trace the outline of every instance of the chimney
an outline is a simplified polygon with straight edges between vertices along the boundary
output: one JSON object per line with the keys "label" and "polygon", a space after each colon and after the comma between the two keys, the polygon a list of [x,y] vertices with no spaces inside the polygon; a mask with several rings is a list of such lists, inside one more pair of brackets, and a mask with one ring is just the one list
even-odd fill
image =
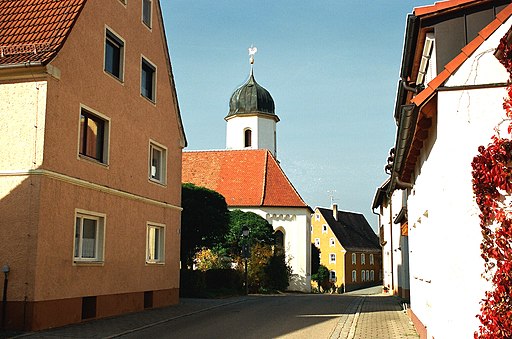
{"label": "chimney", "polygon": [[336,221],[338,221],[338,208],[337,204],[334,204],[333,202],[332,206],[333,216]]}

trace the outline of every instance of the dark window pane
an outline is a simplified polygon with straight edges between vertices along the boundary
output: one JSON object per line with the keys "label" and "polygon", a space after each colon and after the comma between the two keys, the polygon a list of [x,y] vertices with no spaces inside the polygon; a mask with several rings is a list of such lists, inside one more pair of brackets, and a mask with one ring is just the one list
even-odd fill
{"label": "dark window pane", "polygon": [[104,144],[105,122],[101,119],[86,112],[82,111],[80,123],[80,154],[93,158],[101,162],[104,162],[103,155]]}
{"label": "dark window pane", "polygon": [[107,32],[105,44],[105,71],[111,74],[120,79],[121,78],[122,56],[123,42],[113,34],[108,31]]}
{"label": "dark window pane", "polygon": [[143,22],[149,27],[151,27],[151,0],[143,0]]}
{"label": "dark window pane", "polygon": [[141,89],[141,94],[147,98],[151,100],[154,100],[154,91],[153,87],[154,83],[154,77],[155,69],[149,64],[145,61],[143,59],[142,64]]}

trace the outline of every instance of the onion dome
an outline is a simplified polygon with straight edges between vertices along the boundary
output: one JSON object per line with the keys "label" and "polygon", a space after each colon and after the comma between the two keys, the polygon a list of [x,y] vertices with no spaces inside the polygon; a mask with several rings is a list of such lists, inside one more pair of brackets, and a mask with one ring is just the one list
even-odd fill
{"label": "onion dome", "polygon": [[239,114],[266,114],[275,115],[275,108],[274,101],[269,92],[255,81],[252,69],[248,80],[233,93],[230,100],[228,117]]}

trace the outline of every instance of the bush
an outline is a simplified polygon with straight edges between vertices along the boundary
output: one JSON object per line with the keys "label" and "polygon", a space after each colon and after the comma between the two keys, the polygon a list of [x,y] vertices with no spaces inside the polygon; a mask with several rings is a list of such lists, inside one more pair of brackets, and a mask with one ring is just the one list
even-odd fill
{"label": "bush", "polygon": [[206,286],[207,289],[226,289],[236,291],[241,291],[243,284],[243,280],[242,276],[239,271],[232,269],[213,269],[205,272],[205,276]]}
{"label": "bush", "polygon": [[184,269],[180,269],[180,297],[199,297],[205,294],[206,284],[205,273],[201,271],[196,270]]}

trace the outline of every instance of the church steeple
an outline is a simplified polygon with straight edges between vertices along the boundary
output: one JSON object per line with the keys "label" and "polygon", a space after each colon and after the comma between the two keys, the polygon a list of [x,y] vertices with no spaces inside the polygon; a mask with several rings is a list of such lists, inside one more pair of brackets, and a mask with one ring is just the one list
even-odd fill
{"label": "church steeple", "polygon": [[257,51],[256,47],[250,46],[249,51],[251,68],[248,80],[241,86],[235,90],[230,99],[228,115],[224,118],[227,122],[226,145],[226,149],[268,149],[277,158],[276,131],[276,125],[280,118],[275,113],[274,100],[268,91],[257,83],[254,77],[254,55]]}

